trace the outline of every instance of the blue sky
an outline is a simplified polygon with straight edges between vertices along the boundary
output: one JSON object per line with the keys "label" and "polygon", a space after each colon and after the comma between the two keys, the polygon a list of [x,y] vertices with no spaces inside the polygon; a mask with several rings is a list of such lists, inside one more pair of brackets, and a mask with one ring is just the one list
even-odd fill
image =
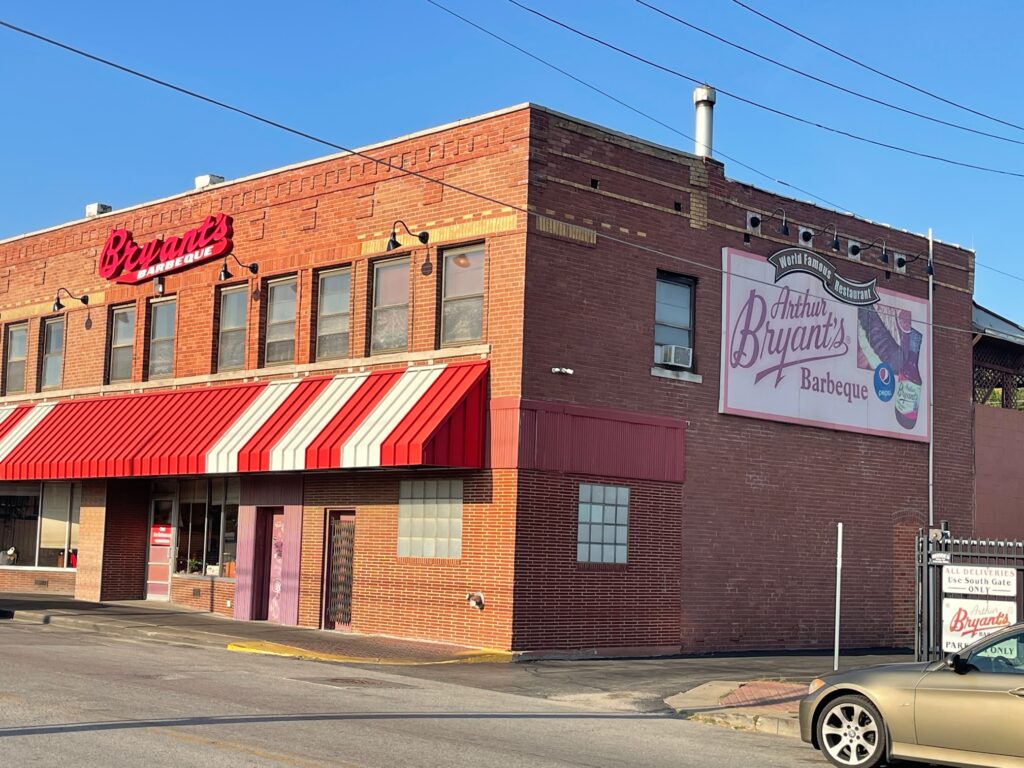
{"label": "blue sky", "polygon": [[[100,3],[41,2],[5,5],[0,18],[348,146],[360,146],[529,100],[615,129],[690,151],[693,143],[538,64],[421,0],[212,4],[181,0],[171,5],[112,0]],[[330,150],[0,29],[0,69],[6,102],[0,129],[0,238],[79,218],[86,203],[100,200],[119,208],[187,190],[196,174],[212,172],[232,178],[327,154]],[[1024,178],[1004,177],[904,156],[790,122],[720,96],[716,112],[715,149],[870,219],[920,233],[932,227],[937,238],[977,249],[976,300],[1022,323],[1021,281],[993,272],[983,265],[1024,277],[1019,210]],[[1019,31],[1024,25],[1024,5],[1006,0],[977,4],[940,0],[927,4],[862,0],[857,3],[748,0],[749,4],[865,62],[984,112],[1024,125]],[[942,156],[1024,173],[1024,146],[963,133],[865,103],[766,64],[660,17],[632,0],[523,0],[534,7],[630,50],[739,94],[845,130]],[[501,0],[437,0],[691,136],[692,85],[573,36]],[[865,72],[757,18],[728,0],[651,0],[678,16],[799,68],[912,109],[1024,142],[1024,133],[946,106]],[[724,158],[728,176],[805,199]]]}

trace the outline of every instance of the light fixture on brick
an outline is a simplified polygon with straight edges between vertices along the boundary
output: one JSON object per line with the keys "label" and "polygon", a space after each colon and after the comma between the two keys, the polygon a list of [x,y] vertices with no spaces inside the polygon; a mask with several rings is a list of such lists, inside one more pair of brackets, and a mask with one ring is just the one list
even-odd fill
{"label": "light fixture on brick", "polygon": [[69,298],[79,301],[84,305],[88,306],[89,300],[88,295],[84,294],[80,296],[76,296],[63,287],[58,288],[52,308],[52,312],[58,312],[64,309],[65,305],[61,302],[60,297],[62,292]]}
{"label": "light fixture on brick", "polygon": [[388,252],[401,248],[401,244],[398,240],[397,235],[397,226],[401,225],[409,235],[416,237],[420,243],[426,245],[429,240],[429,234],[426,230],[418,233],[413,233],[411,229],[406,225],[404,221],[397,220],[393,223],[390,236],[384,249]]}
{"label": "light fixture on brick", "polygon": [[218,279],[222,282],[231,279],[233,275],[228,268],[228,258],[232,258],[240,266],[246,269],[253,275],[258,274],[258,263],[242,263],[235,254],[232,253],[225,257]]}

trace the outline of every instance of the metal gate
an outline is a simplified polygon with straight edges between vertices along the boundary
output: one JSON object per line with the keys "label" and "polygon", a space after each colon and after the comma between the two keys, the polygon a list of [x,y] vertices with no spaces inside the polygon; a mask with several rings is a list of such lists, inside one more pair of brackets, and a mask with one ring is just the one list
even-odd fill
{"label": "metal gate", "polygon": [[343,629],[348,627],[351,622],[354,544],[355,534],[355,516],[350,513],[332,512],[329,516],[328,547],[324,626],[331,629]]}
{"label": "metal gate", "polygon": [[959,642],[955,637],[944,637],[944,631],[962,630],[964,644],[1003,624],[1024,620],[1024,542],[965,539],[954,539],[944,521],[940,529],[920,530],[916,543],[916,589],[917,629],[915,637],[915,651],[918,661],[940,659],[956,649],[949,647]]}

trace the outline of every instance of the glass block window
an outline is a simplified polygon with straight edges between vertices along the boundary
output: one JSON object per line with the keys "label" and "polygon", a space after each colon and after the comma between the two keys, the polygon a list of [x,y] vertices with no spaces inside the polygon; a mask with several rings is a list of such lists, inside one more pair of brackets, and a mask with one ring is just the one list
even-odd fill
{"label": "glass block window", "polygon": [[248,294],[248,283],[243,285],[222,289],[220,296],[220,303],[217,371],[237,370],[244,368],[245,364]]}
{"label": "glass block window", "polygon": [[108,367],[108,382],[130,381],[132,376],[136,310],[134,305],[112,308],[111,313],[110,346]]}
{"label": "glass block window", "polygon": [[150,322],[149,357],[148,378],[152,380],[173,376],[175,327],[176,323],[176,302],[174,298],[152,301],[150,308],[151,315]]}
{"label": "glass block window", "polygon": [[461,558],[463,483],[461,479],[445,480],[405,480],[401,482],[398,521],[398,556],[403,557]]}
{"label": "glass block window", "polygon": [[374,268],[373,302],[371,340],[371,353],[403,351],[407,348],[408,330],[409,274],[409,264],[408,260],[375,263]]}
{"label": "glass block window", "polygon": [[289,364],[294,363],[295,347],[297,284],[295,277],[268,283],[268,304],[265,353],[265,365]]}
{"label": "glass block window", "polygon": [[339,269],[319,274],[316,346],[316,361],[345,358],[349,355],[350,291],[351,274],[349,269]]}
{"label": "glass block window", "polygon": [[441,330],[441,340],[443,345],[459,344],[482,339],[484,283],[484,249],[481,245],[444,252]]}
{"label": "glass block window", "polygon": [[577,555],[578,562],[626,564],[627,559],[629,488],[594,484],[580,484],[579,489]]}

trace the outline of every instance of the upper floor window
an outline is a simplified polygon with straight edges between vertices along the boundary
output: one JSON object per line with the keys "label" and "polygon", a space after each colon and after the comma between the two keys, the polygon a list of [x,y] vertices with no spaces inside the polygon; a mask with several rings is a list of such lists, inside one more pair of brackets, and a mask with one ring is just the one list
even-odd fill
{"label": "upper floor window", "polygon": [[42,362],[40,374],[40,389],[58,389],[62,384],[63,363],[65,342],[65,324],[63,316],[43,320],[42,339]]}
{"label": "upper floor window", "polygon": [[684,276],[659,270],[657,274],[656,289],[656,311],[654,360],[656,364],[675,368],[691,370],[693,368],[694,280]]}
{"label": "upper floor window", "polygon": [[173,375],[174,359],[174,344],[176,321],[176,302],[174,298],[151,302],[150,308],[151,313],[150,322],[148,379],[154,379],[165,378]]}
{"label": "upper floor window", "polygon": [[132,376],[136,313],[135,305],[129,305],[111,309],[110,347],[108,361],[108,382],[130,381]]}
{"label": "upper floor window", "polygon": [[221,371],[242,369],[245,365],[246,341],[246,319],[248,299],[248,284],[223,289],[220,294],[217,371]]}
{"label": "upper floor window", "polygon": [[374,274],[371,343],[371,353],[402,351],[407,348],[408,340],[409,264],[407,259],[374,263]]}
{"label": "upper floor window", "polygon": [[444,252],[441,333],[441,345],[456,344],[482,339],[484,279],[484,248],[480,245]]}
{"label": "upper floor window", "polygon": [[340,269],[320,273],[318,281],[318,302],[316,318],[316,350],[315,357],[316,361],[344,358],[349,356],[349,336],[351,273],[349,269]]}
{"label": "upper floor window", "polygon": [[28,327],[26,322],[15,325],[7,325],[5,348],[6,359],[4,381],[4,394],[24,393],[25,389],[25,368],[27,353],[27,337]]}
{"label": "upper floor window", "polygon": [[268,303],[265,354],[265,365],[271,365],[293,363],[295,356],[296,300],[296,279],[293,277],[268,283]]}

